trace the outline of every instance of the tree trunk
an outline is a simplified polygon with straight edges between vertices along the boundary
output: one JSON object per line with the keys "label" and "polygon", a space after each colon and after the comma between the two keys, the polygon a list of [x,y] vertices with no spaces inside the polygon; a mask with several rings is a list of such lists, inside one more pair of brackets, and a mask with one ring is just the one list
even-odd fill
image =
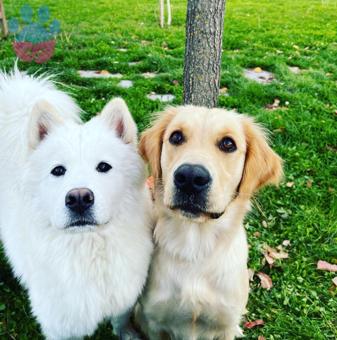
{"label": "tree trunk", "polygon": [[223,30],[225,7],[225,0],[188,0],[186,26],[186,43],[184,73],[184,103],[210,107],[216,107],[218,98],[220,78]]}

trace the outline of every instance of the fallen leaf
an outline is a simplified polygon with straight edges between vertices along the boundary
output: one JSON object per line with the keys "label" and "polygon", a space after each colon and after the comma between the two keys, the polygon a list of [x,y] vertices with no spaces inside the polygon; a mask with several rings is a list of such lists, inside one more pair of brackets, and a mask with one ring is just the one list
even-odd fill
{"label": "fallen leaf", "polygon": [[263,254],[265,258],[269,265],[272,265],[278,258],[278,260],[285,259],[289,257],[288,253],[283,250],[282,246],[279,246],[277,247],[278,249],[273,248],[266,244],[264,244],[262,248],[263,250]]}
{"label": "fallen leaf", "polygon": [[146,185],[149,189],[151,194],[152,199],[154,202],[154,178],[153,176],[149,176],[146,180]]}
{"label": "fallen leaf", "polygon": [[294,182],[288,182],[287,181],[286,186],[290,188],[294,186]]}
{"label": "fallen leaf", "polygon": [[261,283],[261,287],[265,289],[270,290],[272,288],[273,284],[271,278],[266,274],[262,272],[259,272],[256,274],[259,278]]}
{"label": "fallen leaf", "polygon": [[263,336],[258,336],[258,340],[265,340],[267,339]]}
{"label": "fallen leaf", "polygon": [[178,86],[179,85],[179,81],[178,80],[174,80],[172,81],[173,85]]}
{"label": "fallen leaf", "polygon": [[261,326],[264,325],[264,321],[261,319],[257,319],[257,320],[245,322],[244,324],[244,328],[249,329],[251,329],[257,326]]}
{"label": "fallen leaf", "polygon": [[98,72],[98,73],[102,75],[107,75],[111,73],[107,70],[102,70]]}
{"label": "fallen leaf", "polygon": [[256,231],[256,233],[255,231],[253,235],[258,238],[259,236],[260,238],[261,234],[259,231]]}
{"label": "fallen leaf", "polygon": [[226,87],[224,87],[220,89],[219,92],[220,94],[224,94],[228,92],[228,88]]}
{"label": "fallen leaf", "polygon": [[284,127],[281,127],[277,129],[272,130],[274,131],[272,132],[278,133],[282,133],[286,130],[285,129]]}
{"label": "fallen leaf", "polygon": [[146,185],[147,185],[149,189],[153,190],[154,188],[154,178],[153,176],[149,176],[146,180]]}
{"label": "fallen leaf", "polygon": [[282,243],[282,245],[286,247],[290,245],[291,244],[290,240],[284,240]]}
{"label": "fallen leaf", "polygon": [[333,272],[337,272],[337,265],[328,263],[328,262],[321,260],[320,259],[317,263],[317,269],[319,270],[323,270]]}
{"label": "fallen leaf", "polygon": [[337,277],[334,277],[332,280],[333,283],[336,287],[337,285]]}
{"label": "fallen leaf", "polygon": [[253,269],[249,268],[248,269],[248,276],[250,281],[254,281],[253,280],[255,274],[255,271]]}
{"label": "fallen leaf", "polygon": [[268,104],[266,105],[266,109],[270,110],[274,110],[278,109],[280,104],[280,100],[277,98],[275,98],[273,103],[272,104]]}
{"label": "fallen leaf", "polygon": [[337,152],[337,146],[331,145],[326,145],[326,149],[328,149],[328,150],[333,152]]}
{"label": "fallen leaf", "polygon": [[309,179],[310,180],[307,180],[306,186],[308,187],[306,188],[311,188],[313,183],[313,180]]}
{"label": "fallen leaf", "polygon": [[257,68],[254,68],[254,72],[259,73],[263,72],[261,71],[263,70],[259,67],[255,67]]}
{"label": "fallen leaf", "polygon": [[275,261],[273,257],[272,259],[272,257],[267,254],[269,253],[264,253],[264,257],[269,265],[271,266],[273,265]]}

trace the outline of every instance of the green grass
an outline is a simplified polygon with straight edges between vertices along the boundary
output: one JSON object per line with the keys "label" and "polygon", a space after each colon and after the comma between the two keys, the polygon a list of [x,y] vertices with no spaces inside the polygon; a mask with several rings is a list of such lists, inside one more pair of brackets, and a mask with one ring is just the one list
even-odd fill
{"label": "green grass", "polygon": [[[337,339],[337,291],[332,286],[333,273],[315,270],[317,260],[323,259],[337,264],[337,153],[337,39],[337,2],[333,0],[228,0],[225,25],[221,85],[228,87],[230,96],[220,98],[219,105],[253,115],[273,132],[272,137],[274,147],[285,161],[285,181],[278,189],[268,188],[258,196],[260,209],[255,208],[246,220],[251,249],[249,267],[269,274],[275,285],[269,292],[261,288],[256,277],[252,283],[247,320],[264,319],[265,327],[245,331],[246,339],[256,339],[260,334],[269,339]],[[41,66],[19,63],[20,68],[33,72],[38,69],[57,74],[57,79],[71,87],[72,93],[85,111],[83,119],[87,119],[100,110],[110,97],[119,96],[125,98],[141,130],[149,124],[152,113],[163,108],[163,104],[145,99],[148,92],[171,93],[176,96],[175,105],[182,102],[182,79],[184,44],[185,1],[173,1],[173,26],[161,30],[157,23],[157,1],[142,0],[52,1],[29,0],[32,5],[48,4],[54,17],[61,19],[63,32],[58,41],[56,52],[52,60]],[[41,337],[38,326],[30,315],[26,294],[13,277],[3,254],[0,263],[0,339],[37,339]],[[118,80],[91,80],[78,78],[77,69],[103,69],[124,74],[124,79],[135,80],[135,86],[128,90],[117,88]],[[280,261],[271,269],[264,263],[260,247],[265,243],[277,247],[285,239],[291,240],[288,259]],[[273,72],[278,81],[265,86],[246,80],[242,75],[243,69],[257,66]],[[0,68],[11,69],[15,58],[11,48],[11,40],[0,41]],[[4,0],[8,17],[16,15],[23,1]],[[112,332],[108,325],[103,325],[95,335],[94,339],[107,339]],[[264,108],[278,97],[285,109],[269,111]],[[160,72],[160,78],[143,80],[138,74],[145,71]],[[288,66],[298,66],[306,71],[297,76],[289,72]],[[129,61],[142,61],[137,66],[127,66]],[[286,187],[286,182],[294,182],[294,187]],[[127,52],[120,52],[117,48],[128,48]],[[267,229],[261,225],[264,220],[268,222]],[[308,180],[312,180],[312,187],[307,186]],[[257,230],[261,237],[253,236]]]}

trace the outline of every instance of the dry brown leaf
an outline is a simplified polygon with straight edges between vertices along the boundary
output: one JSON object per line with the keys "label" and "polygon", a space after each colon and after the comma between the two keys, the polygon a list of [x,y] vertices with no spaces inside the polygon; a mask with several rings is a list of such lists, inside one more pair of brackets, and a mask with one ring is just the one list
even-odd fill
{"label": "dry brown leaf", "polygon": [[106,75],[110,74],[111,73],[107,70],[101,70],[100,72],[99,70],[99,74]]}
{"label": "dry brown leaf", "polygon": [[286,130],[285,129],[284,127],[281,127],[277,129],[272,130],[274,131],[272,132],[278,133],[282,133]]}
{"label": "dry brown leaf", "polygon": [[265,340],[267,339],[263,336],[258,336],[258,340]]}
{"label": "dry brown leaf", "polygon": [[337,272],[337,265],[335,264],[331,264],[325,261],[321,260],[320,259],[317,263],[317,269],[319,270],[323,270],[333,272]]}
{"label": "dry brown leaf", "polygon": [[250,321],[245,322],[243,326],[247,329],[251,329],[257,326],[261,326],[264,325],[264,321],[261,319],[256,319],[258,320]]}
{"label": "dry brown leaf", "polygon": [[328,149],[328,150],[333,152],[337,152],[337,146],[331,145],[326,145],[326,149]]}
{"label": "dry brown leaf", "polygon": [[272,104],[268,104],[266,105],[266,109],[273,110],[275,110],[279,108],[280,104],[280,100],[277,98],[275,98],[273,103]]}
{"label": "dry brown leaf", "polygon": [[306,184],[307,188],[311,188],[313,183],[313,180],[309,179]]}
{"label": "dry brown leaf", "polygon": [[260,238],[261,234],[259,231],[257,231],[253,233],[254,236],[258,238],[259,236]]}
{"label": "dry brown leaf", "polygon": [[154,183],[154,178],[153,176],[149,176],[146,180],[146,184],[150,191],[153,202],[154,200],[154,187],[155,181]]}
{"label": "dry brown leaf", "polygon": [[290,245],[291,244],[290,240],[284,240],[282,243],[282,245],[286,247]]}
{"label": "dry brown leaf", "polygon": [[250,281],[254,281],[253,280],[255,274],[255,271],[253,269],[249,268],[248,269],[248,276]]}
{"label": "dry brown leaf", "polygon": [[272,259],[272,257],[267,254],[269,253],[264,253],[264,256],[268,264],[271,266],[273,265],[275,261],[273,257]]}
{"label": "dry brown leaf", "polygon": [[271,278],[266,274],[262,272],[259,272],[256,274],[259,278],[261,283],[261,287],[265,289],[270,290],[272,288],[273,284]]}
{"label": "dry brown leaf", "polygon": [[288,182],[287,181],[286,186],[290,188],[294,186],[294,182]]}
{"label": "dry brown leaf", "polygon": [[220,94],[226,94],[228,92],[228,88],[226,87],[222,87],[219,91]]}
{"label": "dry brown leaf", "polygon": [[336,287],[337,285],[337,277],[334,277],[332,280],[333,283]]}
{"label": "dry brown leaf", "polygon": [[265,258],[269,265],[272,265],[275,261],[275,260],[279,259],[279,260],[288,258],[289,257],[288,253],[283,250],[282,246],[278,246],[277,249],[271,247],[266,244],[264,244],[263,247],[263,254]]}

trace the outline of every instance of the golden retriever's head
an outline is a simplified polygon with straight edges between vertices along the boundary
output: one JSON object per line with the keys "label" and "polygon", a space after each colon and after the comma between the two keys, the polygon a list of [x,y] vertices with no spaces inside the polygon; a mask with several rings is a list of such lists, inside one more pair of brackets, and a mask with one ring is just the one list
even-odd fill
{"label": "golden retriever's head", "polygon": [[249,117],[234,112],[221,109],[210,109],[192,106],[169,108],[163,113],[159,117],[152,127],[143,133],[140,143],[140,152],[145,160],[149,161],[156,185],[157,192],[162,192],[164,206],[188,218],[208,219],[221,217],[229,204],[236,198],[249,199],[256,190],[267,184],[278,184],[282,174],[282,163],[280,157],[269,147],[264,130]]}

